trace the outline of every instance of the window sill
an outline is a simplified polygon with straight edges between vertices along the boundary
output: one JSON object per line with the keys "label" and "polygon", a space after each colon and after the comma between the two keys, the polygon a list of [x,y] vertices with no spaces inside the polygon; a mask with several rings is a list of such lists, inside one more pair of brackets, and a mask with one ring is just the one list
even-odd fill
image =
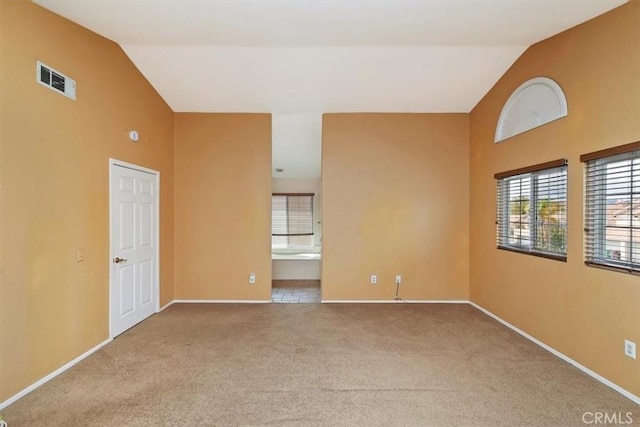
{"label": "window sill", "polygon": [[568,261],[566,255],[560,255],[541,252],[537,252],[520,249],[513,247],[502,246],[498,246],[497,249],[506,251],[513,252],[544,258],[564,262]]}
{"label": "window sill", "polygon": [[640,271],[631,268],[608,264],[593,262],[585,261],[585,265],[592,267],[613,271],[623,273],[635,275],[640,275]]}

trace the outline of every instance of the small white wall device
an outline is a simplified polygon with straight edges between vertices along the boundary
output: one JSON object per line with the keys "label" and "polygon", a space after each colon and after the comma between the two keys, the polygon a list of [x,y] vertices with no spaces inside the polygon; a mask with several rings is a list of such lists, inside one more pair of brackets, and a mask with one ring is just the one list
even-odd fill
{"label": "small white wall device", "polygon": [[36,73],[36,79],[38,83],[73,100],[76,100],[76,81],[47,65],[39,61],[36,61],[37,68]]}
{"label": "small white wall device", "polygon": [[137,131],[133,130],[129,132],[129,138],[130,138],[132,142],[138,142],[139,138],[139,135]]}

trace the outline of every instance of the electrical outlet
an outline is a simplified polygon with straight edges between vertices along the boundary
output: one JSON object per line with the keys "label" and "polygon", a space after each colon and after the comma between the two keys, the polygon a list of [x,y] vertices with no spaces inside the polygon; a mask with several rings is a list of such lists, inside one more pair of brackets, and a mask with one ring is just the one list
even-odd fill
{"label": "electrical outlet", "polygon": [[370,280],[371,284],[377,284],[377,275],[371,275],[371,276]]}
{"label": "electrical outlet", "polygon": [[632,358],[632,359],[636,359],[636,345],[633,341],[625,340],[625,347],[624,351],[626,356]]}
{"label": "electrical outlet", "polygon": [[401,275],[396,275],[395,282],[397,284],[401,284],[402,280],[402,279]]}
{"label": "electrical outlet", "polygon": [[256,282],[256,277],[255,273],[250,273],[249,278],[249,283],[251,284],[255,284]]}

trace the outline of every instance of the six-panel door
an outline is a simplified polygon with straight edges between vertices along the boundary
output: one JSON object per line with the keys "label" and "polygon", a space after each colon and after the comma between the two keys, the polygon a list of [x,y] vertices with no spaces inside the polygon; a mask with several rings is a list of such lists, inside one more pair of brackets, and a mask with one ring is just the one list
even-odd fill
{"label": "six-panel door", "polygon": [[156,274],[156,244],[155,240],[156,220],[156,175],[112,164],[111,177],[111,237],[112,259],[110,307],[111,313],[111,336],[116,336],[155,313],[157,296],[155,288]]}

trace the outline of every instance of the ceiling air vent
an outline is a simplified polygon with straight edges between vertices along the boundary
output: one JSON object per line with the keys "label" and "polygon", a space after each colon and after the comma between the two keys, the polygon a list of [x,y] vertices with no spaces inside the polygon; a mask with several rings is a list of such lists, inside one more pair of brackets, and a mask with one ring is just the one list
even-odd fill
{"label": "ceiling air vent", "polygon": [[37,60],[37,82],[42,85],[51,89],[71,99],[76,100],[76,82],[70,78]]}

